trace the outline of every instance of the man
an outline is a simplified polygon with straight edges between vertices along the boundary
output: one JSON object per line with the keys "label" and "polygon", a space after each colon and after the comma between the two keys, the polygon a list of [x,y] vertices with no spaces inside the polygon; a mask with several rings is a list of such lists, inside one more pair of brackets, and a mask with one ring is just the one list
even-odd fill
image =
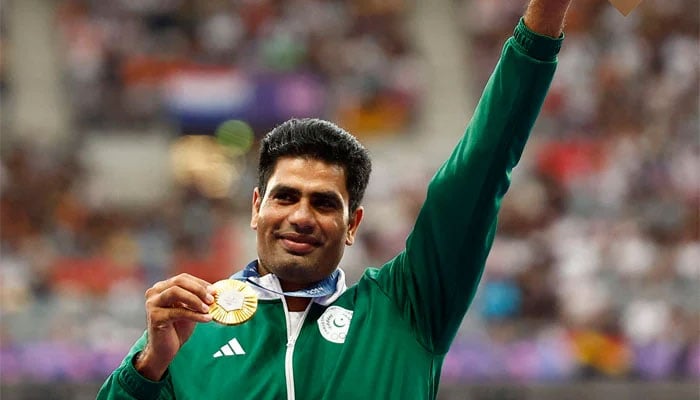
{"label": "man", "polygon": [[213,322],[208,311],[214,299],[210,283],[189,275],[181,275],[153,285],[146,293],[147,331],[101,388],[98,398],[176,399],[435,399],[442,363],[477,287],[494,235],[499,204],[509,185],[510,170],[516,165],[552,78],[561,41],[563,21],[570,0],[531,0],[524,16],[506,45],[463,139],[431,181],[426,200],[404,250],[380,269],[369,269],[355,285],[346,289],[342,271],[337,268],[346,245],[351,245],[364,216],[361,201],[371,168],[366,151],[354,138],[331,123],[318,120],[292,120],[272,130],[261,143],[258,187],[253,192],[251,226],[257,233],[257,259],[233,278],[247,283],[259,297],[257,313],[246,323],[230,327]]}

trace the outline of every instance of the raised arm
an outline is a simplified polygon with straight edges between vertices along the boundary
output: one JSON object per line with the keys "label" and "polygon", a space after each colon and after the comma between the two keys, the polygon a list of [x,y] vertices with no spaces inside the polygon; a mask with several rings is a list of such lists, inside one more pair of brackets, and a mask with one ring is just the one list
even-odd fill
{"label": "raised arm", "polygon": [[426,198],[413,230],[406,241],[406,249],[377,272],[369,273],[381,290],[396,303],[400,312],[411,324],[419,340],[427,350],[437,354],[447,351],[477,288],[495,233],[501,201],[510,184],[511,170],[518,162],[549,87],[556,65],[556,56],[561,45],[563,20],[569,1],[559,0],[531,0],[525,15],[504,47],[499,62],[490,78],[464,135],[450,156],[430,182]]}

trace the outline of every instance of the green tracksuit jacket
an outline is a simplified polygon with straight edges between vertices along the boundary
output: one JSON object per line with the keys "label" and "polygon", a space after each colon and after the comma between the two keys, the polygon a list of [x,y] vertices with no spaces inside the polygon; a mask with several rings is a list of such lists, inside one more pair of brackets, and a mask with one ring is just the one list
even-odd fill
{"label": "green tracksuit jacket", "polygon": [[[133,368],[132,357],[145,346],[145,334],[134,346],[120,367],[111,374],[97,397],[103,399],[435,399],[443,361],[477,287],[494,236],[498,208],[510,182],[510,171],[518,161],[552,78],[561,41],[537,35],[527,29],[521,21],[505,45],[499,62],[487,85],[464,136],[429,184],[426,200],[404,250],[380,269],[369,268],[357,283],[347,289],[341,278],[333,295],[314,300],[306,311],[300,332],[289,332],[289,317],[283,297],[261,291],[257,313],[249,322],[238,326],[223,326],[213,322],[199,325],[172,362],[165,377],[159,383],[144,379]],[[280,290],[275,276],[267,275],[261,278],[262,284]]]}

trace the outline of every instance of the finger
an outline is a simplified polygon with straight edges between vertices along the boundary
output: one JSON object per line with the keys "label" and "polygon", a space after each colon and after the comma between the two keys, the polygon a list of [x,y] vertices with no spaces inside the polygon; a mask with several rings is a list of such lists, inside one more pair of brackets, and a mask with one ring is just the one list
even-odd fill
{"label": "finger", "polygon": [[213,294],[208,289],[211,285],[210,283],[204,280],[188,274],[181,274],[171,279],[172,284],[179,286],[195,294],[203,301],[207,304],[212,304],[214,300]]}
{"label": "finger", "polygon": [[210,283],[202,279],[186,273],[183,273],[163,281],[160,281],[153,285],[152,289],[153,289],[157,292],[161,292],[166,289],[174,285],[189,284],[186,282],[192,282],[197,284],[202,287],[206,287],[211,285]]}
{"label": "finger", "polygon": [[208,312],[209,308],[209,305],[203,301],[200,297],[188,290],[178,286],[174,286],[167,289],[161,293],[148,299],[146,303],[147,309],[162,308],[186,308],[193,311],[202,312]]}
{"label": "finger", "polygon": [[149,320],[153,327],[159,329],[163,329],[169,327],[171,323],[178,321],[204,322],[209,322],[212,320],[212,316],[207,313],[200,313],[184,308],[159,308],[152,311]]}
{"label": "finger", "polygon": [[206,287],[211,285],[211,283],[205,280],[192,275],[187,273],[183,273],[171,278],[175,280],[182,279],[190,280],[196,282],[203,287]]}
{"label": "finger", "polygon": [[163,281],[160,281],[153,285],[152,289],[158,293],[163,291],[172,286],[176,285],[180,286],[185,285],[191,286],[191,284],[196,284],[202,287],[206,287],[210,285],[210,283],[204,280],[191,275],[186,273],[183,273]]}
{"label": "finger", "polygon": [[211,286],[209,282],[191,275],[183,273],[167,280],[156,283],[153,287],[146,292],[146,296],[147,298],[155,294],[161,293],[172,287],[177,286],[197,295],[201,300],[208,304],[212,304],[214,300],[211,291],[206,288]]}

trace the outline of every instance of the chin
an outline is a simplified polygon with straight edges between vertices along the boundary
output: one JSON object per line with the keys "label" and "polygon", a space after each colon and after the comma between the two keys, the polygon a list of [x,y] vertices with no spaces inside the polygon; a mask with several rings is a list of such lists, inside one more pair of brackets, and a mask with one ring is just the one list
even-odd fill
{"label": "chin", "polygon": [[296,256],[291,259],[287,259],[273,264],[267,269],[281,279],[289,282],[300,283],[307,283],[314,282],[314,276],[318,274],[314,270],[313,266],[309,266],[307,262],[303,262],[303,260],[299,260],[301,256]]}

